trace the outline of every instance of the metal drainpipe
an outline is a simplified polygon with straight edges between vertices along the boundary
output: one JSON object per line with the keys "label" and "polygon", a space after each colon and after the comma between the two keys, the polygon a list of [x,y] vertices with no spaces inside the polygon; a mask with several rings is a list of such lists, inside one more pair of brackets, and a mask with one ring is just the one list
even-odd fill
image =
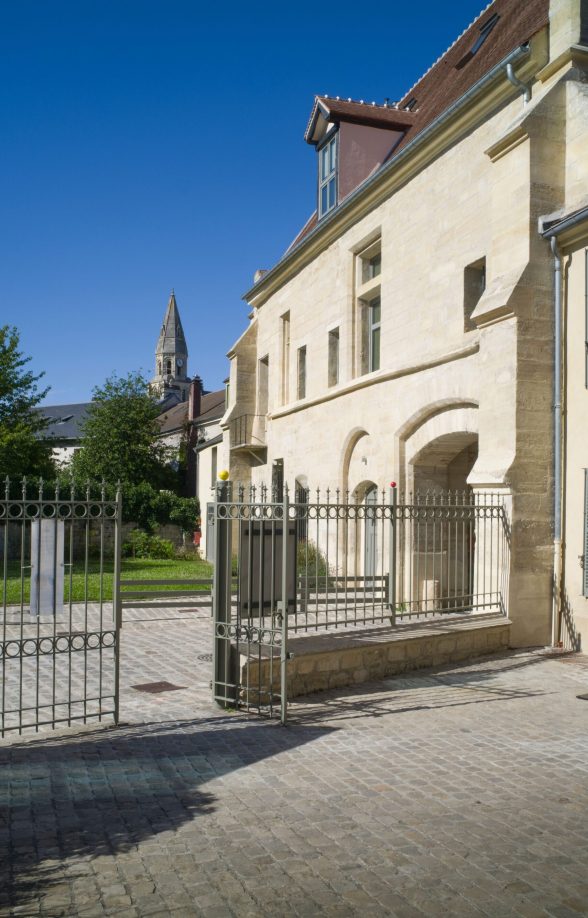
{"label": "metal drainpipe", "polygon": [[527,104],[531,98],[531,87],[522,81],[514,74],[513,63],[511,62],[506,64],[506,75],[511,84],[523,92],[524,104]]}
{"label": "metal drainpipe", "polygon": [[562,532],[561,515],[562,453],[561,447],[562,429],[562,396],[561,373],[562,369],[561,350],[562,300],[562,261],[555,234],[549,238],[554,260],[554,405],[554,437],[553,441],[554,453],[554,597],[552,627],[552,644],[556,645],[559,640],[561,615]]}

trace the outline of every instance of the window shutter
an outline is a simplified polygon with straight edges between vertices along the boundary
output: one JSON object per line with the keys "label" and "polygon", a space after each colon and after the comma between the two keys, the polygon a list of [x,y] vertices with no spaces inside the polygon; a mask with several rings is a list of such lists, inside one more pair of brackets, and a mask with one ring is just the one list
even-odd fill
{"label": "window shutter", "polygon": [[585,471],[584,498],[584,534],[583,557],[583,595],[588,598],[588,468]]}

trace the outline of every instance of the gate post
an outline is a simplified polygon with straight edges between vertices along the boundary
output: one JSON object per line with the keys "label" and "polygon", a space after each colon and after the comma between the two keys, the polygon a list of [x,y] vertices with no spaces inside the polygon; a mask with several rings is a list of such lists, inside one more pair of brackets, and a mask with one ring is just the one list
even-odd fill
{"label": "gate post", "polygon": [[122,520],[122,495],[120,482],[118,482],[116,496],[114,555],[113,588],[113,621],[115,632],[114,657],[114,723],[119,724],[120,684],[120,648],[122,617],[121,590],[120,591],[122,532],[121,534]]}
{"label": "gate post", "polygon": [[396,574],[397,552],[397,495],[396,482],[391,482],[390,489],[390,525],[389,548],[388,602],[390,610],[391,626],[395,628],[396,622]]}
{"label": "gate post", "polygon": [[229,682],[231,675],[231,642],[229,634],[229,628],[231,617],[231,587],[232,583],[231,528],[232,523],[230,518],[220,518],[218,505],[229,502],[231,495],[231,486],[229,482],[218,481],[216,485],[214,507],[214,561],[212,598],[214,635],[213,640],[213,697],[217,702],[225,707],[236,700],[234,696],[235,690],[234,682]]}
{"label": "gate post", "polygon": [[289,501],[288,486],[285,484],[283,495],[282,555],[282,574],[281,595],[282,599],[281,606],[282,613],[281,622],[280,673],[281,680],[280,697],[280,720],[282,725],[286,726],[287,716],[287,669],[288,651],[287,647],[288,631],[288,562],[289,558],[288,545],[289,523]]}

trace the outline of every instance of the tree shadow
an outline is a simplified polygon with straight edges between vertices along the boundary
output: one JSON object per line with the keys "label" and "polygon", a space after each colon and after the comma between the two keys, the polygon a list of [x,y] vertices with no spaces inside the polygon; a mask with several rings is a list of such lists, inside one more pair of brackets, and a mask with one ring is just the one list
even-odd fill
{"label": "tree shadow", "polygon": [[564,647],[573,651],[578,652],[582,651],[581,640],[581,634],[578,632],[575,621],[574,612],[568,592],[564,589],[562,592],[561,603],[561,634]]}
{"label": "tree shadow", "polygon": [[[188,721],[99,728],[79,733],[12,742],[0,750],[2,777],[0,820],[0,875],[4,880],[0,893],[0,911],[37,899],[65,881],[65,861],[72,863],[132,850],[144,840],[215,812],[217,797],[203,786],[210,781],[283,752],[288,752],[329,732],[333,728],[310,726],[286,730],[276,723],[225,715]],[[81,864],[82,875],[92,873],[89,865]]]}
{"label": "tree shadow", "polygon": [[496,682],[497,676],[545,662],[546,656],[538,654],[516,650],[493,655],[489,657],[398,674],[379,681],[323,692],[319,695],[298,697],[292,703],[290,709],[292,722],[309,725],[325,721],[348,720],[368,716],[377,718],[422,710],[431,710],[475,704],[483,704],[542,696],[550,692],[501,685]]}

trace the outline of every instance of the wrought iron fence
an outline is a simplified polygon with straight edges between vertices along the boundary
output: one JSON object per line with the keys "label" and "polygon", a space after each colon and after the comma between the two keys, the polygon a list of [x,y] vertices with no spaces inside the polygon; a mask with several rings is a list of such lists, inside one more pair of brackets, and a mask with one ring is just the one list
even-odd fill
{"label": "wrought iron fence", "polygon": [[[218,659],[223,658],[223,671],[215,683],[216,699],[257,707],[279,705],[283,715],[288,637],[308,632],[386,626],[487,612],[506,613],[510,540],[507,514],[499,494],[467,491],[418,494],[399,500],[395,488],[378,493],[372,490],[356,501],[340,491],[293,492],[293,501],[286,487],[270,488],[237,488],[234,495],[225,487],[215,505],[217,528],[217,564],[214,576],[228,583],[229,572],[237,573],[237,594],[232,600],[226,588],[220,605],[215,594],[215,629]],[[269,696],[263,686],[273,686]]]}
{"label": "wrought iron fence", "polygon": [[7,479],[0,507],[0,550],[2,569],[0,662],[2,670],[0,718],[0,734],[24,730],[110,718],[118,721],[118,694],[120,609],[120,541],[121,495],[107,497],[104,486],[79,491],[74,484],[64,492],[58,486],[49,490],[42,482],[33,488],[24,481],[17,486]]}

